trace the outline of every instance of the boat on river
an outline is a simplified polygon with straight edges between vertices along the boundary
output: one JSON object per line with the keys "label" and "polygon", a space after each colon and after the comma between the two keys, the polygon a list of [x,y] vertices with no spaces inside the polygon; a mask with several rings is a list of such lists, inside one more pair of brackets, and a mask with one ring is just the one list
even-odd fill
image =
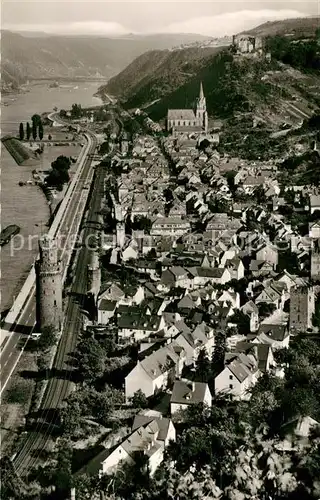
{"label": "boat on river", "polygon": [[14,236],[20,232],[20,227],[17,225],[10,225],[1,231],[0,238],[0,246],[2,246],[8,243],[13,237]]}

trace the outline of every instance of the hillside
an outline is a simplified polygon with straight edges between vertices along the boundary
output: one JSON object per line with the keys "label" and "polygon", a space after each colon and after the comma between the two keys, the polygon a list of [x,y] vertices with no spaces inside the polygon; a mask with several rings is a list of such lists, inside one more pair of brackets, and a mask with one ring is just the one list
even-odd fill
{"label": "hillside", "polygon": [[41,34],[31,37],[8,31],[2,31],[2,83],[19,85],[27,79],[36,78],[82,77],[100,75],[107,78],[119,72],[125,67],[136,57],[149,50],[156,49],[167,49],[180,44],[189,43],[207,38],[200,35],[185,34],[138,36],[130,35],[120,38],[110,38],[83,36],[58,36]]}
{"label": "hillside", "polygon": [[187,48],[179,50],[151,51],[144,54],[137,58],[123,71],[113,78],[110,79],[106,87],[101,87],[101,93],[105,90],[124,99],[128,99],[128,105],[133,106],[150,102],[169,93],[174,88],[179,87],[189,80],[197,75],[202,68],[206,66],[214,55],[223,50],[218,48],[208,48],[204,49],[194,48]]}
{"label": "hillside", "polygon": [[[108,84],[100,88],[101,95],[105,92],[117,96],[128,109],[137,107],[146,108],[152,119],[159,120],[165,117],[168,108],[181,108],[194,106],[198,92],[200,79],[203,83],[209,116],[229,119],[236,112],[252,112],[268,116],[267,120],[273,121],[277,111],[283,108],[284,120],[286,115],[287,101],[302,100],[307,107],[310,103],[319,106],[319,80],[316,73],[320,67],[319,51],[314,31],[313,38],[297,42],[286,37],[269,37],[269,49],[272,56],[270,63],[264,58],[236,56],[231,48],[197,48],[191,47],[181,50],[149,52],[137,58],[123,71],[109,80]],[[284,67],[283,63],[294,68]],[[295,26],[301,25],[296,22]]]}
{"label": "hillside", "polygon": [[261,36],[265,37],[272,36],[286,36],[291,35],[294,37],[304,37],[313,36],[316,30],[316,29],[320,27],[320,16],[313,16],[313,17],[290,19],[283,20],[279,21],[267,22],[252,29],[248,31],[245,31],[245,33],[250,34],[257,36]]}

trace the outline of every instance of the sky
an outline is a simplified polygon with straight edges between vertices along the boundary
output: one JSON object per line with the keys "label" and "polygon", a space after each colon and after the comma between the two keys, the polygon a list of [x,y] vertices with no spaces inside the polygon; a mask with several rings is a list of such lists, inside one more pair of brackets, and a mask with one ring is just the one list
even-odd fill
{"label": "sky", "polygon": [[1,0],[1,28],[16,31],[41,31],[49,33],[68,34],[90,34],[114,36],[130,33],[144,34],[157,33],[194,33],[212,36],[230,35],[253,27],[268,21],[307,16],[320,14],[320,0],[208,0],[204,2],[195,0],[188,2],[182,0],[161,2],[152,0],[139,1],[131,0],[124,1],[120,0],[116,1],[102,0],[98,1],[82,0]]}

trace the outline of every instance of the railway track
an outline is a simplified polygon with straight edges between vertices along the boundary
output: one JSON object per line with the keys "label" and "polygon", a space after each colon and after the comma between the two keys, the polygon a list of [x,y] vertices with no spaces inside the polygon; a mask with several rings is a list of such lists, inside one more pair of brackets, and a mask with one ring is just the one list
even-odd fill
{"label": "railway track", "polygon": [[[70,392],[72,383],[72,370],[67,366],[68,356],[75,350],[78,334],[81,330],[82,322],[81,306],[76,297],[85,295],[87,291],[87,281],[86,270],[90,256],[90,250],[83,245],[76,256],[76,263],[73,283],[67,305],[64,325],[52,371],[57,375],[49,380],[40,409],[41,413],[33,429],[28,435],[21,449],[13,459],[14,468],[20,476],[27,476],[30,471],[39,461],[42,451],[46,449],[51,439],[51,435],[57,424],[57,413],[51,411],[58,408]],[[100,167],[96,170],[93,190],[92,203],[88,199],[90,220],[98,218],[97,212],[100,207],[101,199],[103,192],[103,180],[105,173],[105,167]],[[82,241],[94,233],[98,236],[100,230],[89,228],[83,228]],[[65,369],[65,377],[59,375]]]}

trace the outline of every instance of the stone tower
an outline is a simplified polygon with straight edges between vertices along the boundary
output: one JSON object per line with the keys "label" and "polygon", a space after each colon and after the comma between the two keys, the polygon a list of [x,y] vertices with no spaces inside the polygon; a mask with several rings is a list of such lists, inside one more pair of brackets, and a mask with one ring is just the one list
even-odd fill
{"label": "stone tower", "polygon": [[206,133],[208,129],[208,116],[206,108],[206,99],[204,95],[202,82],[200,82],[200,91],[199,96],[197,100],[196,112],[196,116],[200,124],[204,129]]}
{"label": "stone tower", "polygon": [[308,328],[312,328],[312,321],[313,315],[315,311],[315,295],[313,287],[310,288],[306,287],[300,287],[290,291],[290,310],[289,321],[290,331],[300,331],[305,332]]}
{"label": "stone tower", "polygon": [[118,203],[114,203],[114,211],[116,222],[116,246],[121,249],[122,249],[125,243],[125,224],[121,204]]}
{"label": "stone tower", "polygon": [[91,262],[88,266],[88,280],[89,290],[93,295],[95,299],[96,300],[100,290],[101,284],[101,271],[99,259],[99,256],[97,252],[93,251],[92,254],[91,258]]}
{"label": "stone tower", "polygon": [[62,273],[61,264],[58,260],[58,248],[55,240],[44,234],[40,239],[39,245],[40,257],[35,266],[36,274],[36,318],[38,328],[43,329],[43,327],[52,325],[56,330],[60,330],[62,326]]}

